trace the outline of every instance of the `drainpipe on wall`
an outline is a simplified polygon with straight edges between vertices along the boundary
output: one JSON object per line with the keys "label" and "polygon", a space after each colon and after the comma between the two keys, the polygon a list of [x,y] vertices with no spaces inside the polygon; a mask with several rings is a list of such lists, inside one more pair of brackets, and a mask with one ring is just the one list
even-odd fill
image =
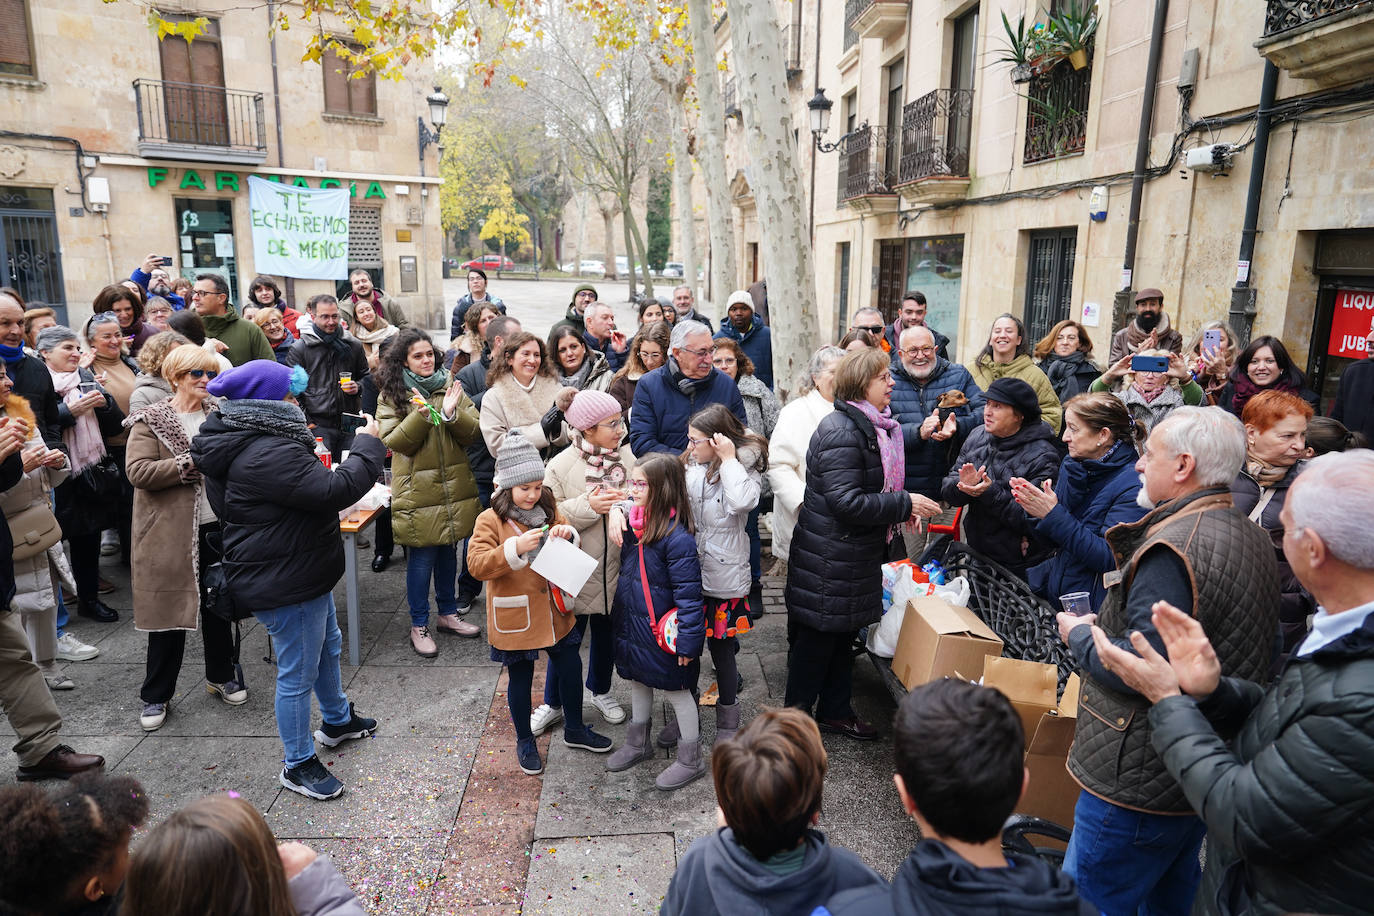
{"label": "drainpipe on wall", "polygon": [[1241,346],[1249,343],[1257,310],[1257,294],[1252,285],[1253,271],[1253,255],[1257,232],[1258,213],[1262,194],[1271,126],[1271,112],[1275,98],[1279,70],[1272,62],[1266,61],[1262,79],[1254,145],[1237,266],[1237,281],[1232,290],[1229,323]]}
{"label": "drainpipe on wall", "polygon": [[1126,324],[1128,312],[1133,314],[1134,266],[1145,175],[1148,165],[1157,80],[1169,0],[1156,0],[1155,13],[1151,34],[1132,182],[1127,232],[1122,271],[1122,287],[1115,295],[1112,326],[1113,333]]}
{"label": "drainpipe on wall", "polygon": [[[283,132],[277,53],[277,47],[275,39],[275,0],[268,0],[267,6],[268,26],[273,93],[274,114],[278,167],[285,168]],[[291,277],[285,277],[285,294],[288,304],[295,303],[295,280]]]}

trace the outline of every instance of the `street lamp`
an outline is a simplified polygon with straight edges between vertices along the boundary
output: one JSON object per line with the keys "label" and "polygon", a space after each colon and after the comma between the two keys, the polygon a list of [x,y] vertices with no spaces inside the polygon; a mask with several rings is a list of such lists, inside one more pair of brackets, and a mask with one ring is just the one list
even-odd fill
{"label": "street lamp", "polygon": [[[428,95],[426,99],[429,109],[430,120],[433,126],[432,132],[427,125],[423,117],[418,117],[418,145],[422,176],[424,173],[424,153],[427,146],[431,144],[439,145],[440,139],[440,133],[446,120],[446,109],[449,103],[449,99],[439,86],[435,86],[432,94]],[[440,155],[442,155],[442,146],[439,146]]]}
{"label": "street lamp", "polygon": [[830,153],[842,148],[849,137],[867,128],[867,121],[856,130],[845,133],[833,143],[823,143],[821,137],[828,132],[833,104],[825,95],[823,88],[818,87],[815,95],[808,101],[807,105],[811,131],[818,151],[822,153]]}

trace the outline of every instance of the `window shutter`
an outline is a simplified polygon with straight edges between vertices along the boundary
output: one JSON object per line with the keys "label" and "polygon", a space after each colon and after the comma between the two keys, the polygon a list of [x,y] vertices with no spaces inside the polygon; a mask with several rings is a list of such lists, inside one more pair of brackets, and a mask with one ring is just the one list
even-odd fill
{"label": "window shutter", "polygon": [[350,113],[357,115],[376,115],[375,81],[376,77],[374,72],[363,77],[350,79],[348,83],[350,103]]}
{"label": "window shutter", "polygon": [[26,0],[0,0],[0,21],[6,24],[4,28],[0,28],[0,73],[30,75],[34,74],[32,50],[29,43],[29,27],[27,19]]}
{"label": "window shutter", "polygon": [[321,60],[324,77],[325,111],[344,113],[349,112],[348,64],[334,49],[327,49]]}

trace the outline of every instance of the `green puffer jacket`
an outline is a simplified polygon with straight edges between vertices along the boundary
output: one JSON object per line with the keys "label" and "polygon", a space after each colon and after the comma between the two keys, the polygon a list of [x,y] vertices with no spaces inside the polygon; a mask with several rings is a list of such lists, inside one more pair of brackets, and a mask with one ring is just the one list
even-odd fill
{"label": "green puffer jacket", "polygon": [[233,306],[226,306],[226,314],[218,316],[201,316],[207,337],[219,340],[229,347],[224,354],[231,364],[236,367],[255,359],[275,360],[275,355],[262,330],[253,322],[242,318]]}
{"label": "green puffer jacket", "polygon": [[[416,410],[408,402],[398,407],[384,396],[379,399],[377,417],[384,444],[393,451],[392,524],[395,542],[408,546],[436,546],[458,543],[472,534],[477,516],[482,510],[475,479],[469,465],[465,448],[480,438],[479,413],[465,393],[460,399],[453,419],[436,426],[429,421],[428,413]],[[430,404],[442,411],[443,390],[430,395]]]}

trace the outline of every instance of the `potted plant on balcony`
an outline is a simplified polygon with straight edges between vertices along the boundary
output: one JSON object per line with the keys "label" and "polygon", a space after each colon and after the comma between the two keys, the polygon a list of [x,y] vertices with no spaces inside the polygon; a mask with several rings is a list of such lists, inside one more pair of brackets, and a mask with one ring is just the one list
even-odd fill
{"label": "potted plant on balcony", "polygon": [[1001,17],[1007,39],[1002,49],[1002,56],[998,58],[998,62],[1011,64],[1011,82],[1019,84],[1029,82],[1033,76],[1031,61],[1032,40],[1030,31],[1026,27],[1024,13],[1020,16],[1014,30],[1004,10]]}
{"label": "potted plant on balcony", "polygon": [[1060,49],[1060,53],[1067,58],[1075,70],[1083,70],[1087,65],[1089,51],[1098,26],[1098,8],[1095,2],[1084,5],[1070,0],[1058,12],[1050,14],[1049,21]]}

